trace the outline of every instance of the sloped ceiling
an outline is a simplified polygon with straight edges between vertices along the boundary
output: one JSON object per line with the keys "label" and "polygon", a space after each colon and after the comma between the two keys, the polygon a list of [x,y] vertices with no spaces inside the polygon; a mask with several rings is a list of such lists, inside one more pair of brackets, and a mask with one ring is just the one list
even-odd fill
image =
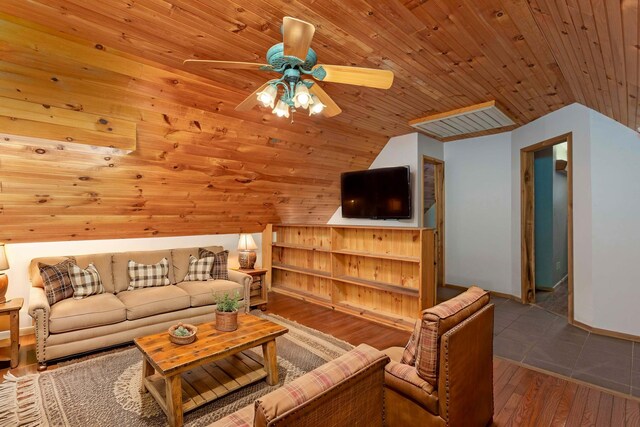
{"label": "sloped ceiling", "polygon": [[[267,222],[325,222],[339,205],[339,175],[342,171],[366,168],[391,136],[412,132],[408,120],[495,99],[521,125],[577,100],[633,128],[637,127],[638,52],[638,1],[518,0],[331,0],[313,1],[271,0],[231,1],[157,0],[96,1],[74,0],[2,0],[0,12],[6,13],[0,31],[0,96],[136,122],[139,148],[131,154],[96,155],[62,145],[47,146],[11,139],[0,142],[0,241],[51,240],[260,231]],[[317,27],[313,45],[322,63],[392,69],[397,79],[389,91],[334,84],[322,85],[345,112],[333,119],[309,118],[297,113],[293,123],[275,118],[267,111],[235,112],[232,108],[272,74],[255,72],[197,71],[181,65],[188,58],[263,62],[266,49],[281,40],[279,29],[283,15],[306,19]]]}

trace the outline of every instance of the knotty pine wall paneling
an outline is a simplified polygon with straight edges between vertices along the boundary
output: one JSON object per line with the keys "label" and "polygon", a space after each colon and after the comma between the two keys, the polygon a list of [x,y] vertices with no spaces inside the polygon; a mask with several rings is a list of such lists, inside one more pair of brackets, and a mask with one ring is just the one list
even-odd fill
{"label": "knotty pine wall paneling", "polygon": [[[10,120],[11,106],[24,105],[45,111],[55,109],[58,116],[69,115],[72,123],[79,126],[72,113],[93,117],[107,117],[114,121],[135,125],[137,148],[129,153],[118,150],[95,149],[64,141],[47,141],[27,137],[6,135],[0,141],[0,241],[11,242],[72,240],[248,232],[259,232],[270,222],[326,222],[339,203],[339,173],[345,170],[366,168],[387,140],[386,136],[296,115],[294,124],[284,123],[269,113],[257,110],[243,116],[232,110],[252,89],[236,84],[217,83],[202,77],[169,70],[137,59],[103,45],[59,35],[44,27],[4,15],[0,21],[0,43],[3,53],[0,63],[0,113]],[[32,136],[43,138],[42,127],[34,127]]]}

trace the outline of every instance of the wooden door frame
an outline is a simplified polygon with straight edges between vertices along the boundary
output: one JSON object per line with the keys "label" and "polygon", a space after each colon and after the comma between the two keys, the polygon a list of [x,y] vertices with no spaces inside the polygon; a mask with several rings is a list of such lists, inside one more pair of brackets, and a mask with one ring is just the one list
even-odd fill
{"label": "wooden door frame", "polygon": [[521,165],[521,271],[521,299],[524,304],[535,302],[535,207],[534,184],[534,155],[536,151],[567,141],[567,217],[568,283],[568,320],[569,324],[574,324],[574,308],[573,287],[574,283],[573,258],[573,160],[572,156],[573,150],[572,133],[570,132],[521,149],[520,153]]}
{"label": "wooden door frame", "polygon": [[444,175],[444,169],[445,165],[443,160],[437,159],[423,154],[420,175],[421,179],[420,208],[420,225],[425,228],[424,219],[424,164],[429,163],[434,165],[434,177],[436,208],[436,227],[435,231],[436,235],[436,290],[438,286],[444,286],[445,268],[444,238],[445,226]]}

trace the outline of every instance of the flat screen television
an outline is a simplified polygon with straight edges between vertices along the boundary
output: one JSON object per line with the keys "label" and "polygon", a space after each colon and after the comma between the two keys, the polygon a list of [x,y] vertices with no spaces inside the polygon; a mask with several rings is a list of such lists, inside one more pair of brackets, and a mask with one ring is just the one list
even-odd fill
{"label": "flat screen television", "polygon": [[342,217],[347,218],[392,219],[411,219],[411,197],[410,170],[409,166],[402,166],[341,173],[341,195]]}

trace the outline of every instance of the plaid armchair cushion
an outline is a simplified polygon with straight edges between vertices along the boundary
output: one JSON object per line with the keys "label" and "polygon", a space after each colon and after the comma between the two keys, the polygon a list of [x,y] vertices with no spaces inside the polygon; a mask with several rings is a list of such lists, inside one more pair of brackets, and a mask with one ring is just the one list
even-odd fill
{"label": "plaid armchair cushion", "polygon": [[416,360],[416,353],[418,345],[421,329],[421,321],[419,318],[415,323],[413,332],[405,348],[401,359],[401,363],[409,365],[414,367]]}
{"label": "plaid armchair cushion", "polygon": [[421,329],[416,355],[416,366],[418,375],[433,386],[437,386],[437,373],[439,361],[439,342],[442,335],[477,311],[489,302],[489,293],[476,286],[471,286],[467,291],[453,298],[435,306],[424,310],[422,314]]}
{"label": "plaid armchair cushion", "polygon": [[189,263],[188,272],[182,281],[205,281],[211,278],[211,273],[214,265],[215,259],[214,257],[208,257],[199,259],[191,255],[190,255],[189,259]]}
{"label": "plaid armchair cushion", "polygon": [[168,276],[169,270],[169,263],[166,257],[156,264],[150,265],[137,263],[131,260],[128,261],[128,271],[130,282],[127,290],[132,290],[142,288],[160,286],[165,286],[170,284],[170,280]]}
{"label": "plaid armchair cushion", "polygon": [[203,248],[199,248],[199,258],[214,257],[214,263],[211,272],[211,277],[214,279],[218,279],[229,280],[228,271],[228,257],[229,251],[227,250],[221,252],[215,253]]}
{"label": "plaid armchair cushion", "polygon": [[74,292],[68,272],[69,266],[74,264],[75,259],[69,258],[57,264],[53,265],[38,263],[39,270],[43,281],[45,292],[49,305],[52,305],[61,300],[72,297]]}
{"label": "plaid armchair cushion", "polygon": [[376,361],[383,359],[388,359],[385,354],[365,344],[361,345],[339,357],[321,366],[299,378],[259,399],[255,402],[256,414],[256,420],[271,420],[307,402],[325,392],[361,370],[365,369]]}
{"label": "plaid armchair cushion", "polygon": [[426,407],[432,414],[438,414],[438,396],[434,387],[418,375],[415,367],[394,361],[390,361],[385,367],[385,384],[394,390],[398,391],[402,394],[411,398],[417,403]]}
{"label": "plaid armchair cushion", "polygon": [[73,299],[81,299],[92,295],[101,294],[105,292],[100,276],[94,264],[90,263],[85,270],[74,264],[70,264],[68,271],[73,289]]}

